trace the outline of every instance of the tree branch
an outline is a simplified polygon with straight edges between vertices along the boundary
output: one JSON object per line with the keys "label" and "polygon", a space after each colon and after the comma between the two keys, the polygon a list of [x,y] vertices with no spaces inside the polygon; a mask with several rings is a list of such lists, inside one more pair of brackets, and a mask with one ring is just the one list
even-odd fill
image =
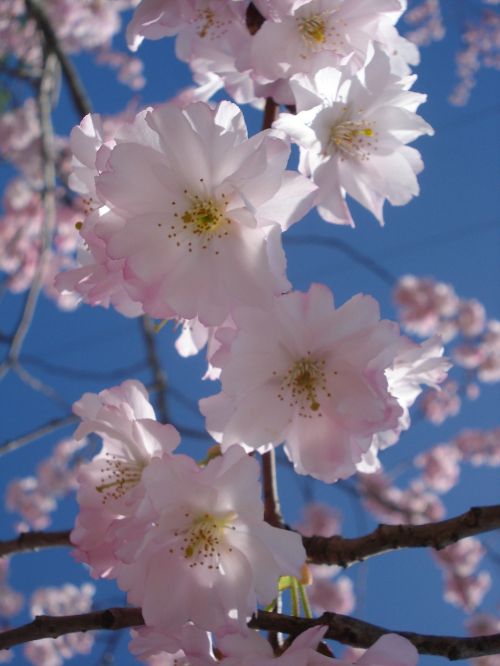
{"label": "tree branch", "polygon": [[62,48],[58,38],[44,9],[43,6],[39,0],[25,0],[26,6],[29,13],[37,23],[39,30],[43,33],[48,49],[55,54],[60,64],[69,88],[73,102],[80,116],[83,117],[91,112],[91,105],[77,72],[72,63]]}
{"label": "tree branch", "polygon": [[69,415],[59,419],[52,420],[34,430],[14,439],[12,439],[0,444],[0,457],[44,436],[69,425],[76,423],[79,418],[75,415]]}
{"label": "tree branch", "polygon": [[500,504],[491,506],[473,507],[463,514],[440,522],[417,525],[381,525],[371,533],[364,536],[350,539],[338,536],[324,537],[318,536],[302,537],[310,561],[319,564],[339,565],[344,567],[382,553],[402,548],[413,548],[432,547],[439,550],[464,538],[500,528]]}
{"label": "tree branch", "polygon": [[283,527],[283,521],[281,513],[277,486],[275,450],[272,449],[262,455],[262,477],[264,508],[264,520],[271,525],[275,527]]}
{"label": "tree branch", "polygon": [[[380,637],[388,633],[397,633],[409,640],[415,646],[419,653],[446,657],[451,660],[463,659],[500,653],[500,634],[464,638],[460,637],[428,635],[410,632],[390,630],[346,616],[333,613],[324,613],[320,618],[312,619],[300,618],[260,611],[249,622],[250,627],[265,630],[279,631],[294,636],[313,626],[324,625],[329,626],[325,637],[358,647],[368,648]],[[39,616],[31,623],[0,633],[0,649],[8,649],[16,645],[43,638],[53,638],[70,633],[100,629],[115,630],[144,625],[141,609],[135,608],[112,608],[106,610],[77,615],[59,617],[51,616]]]}
{"label": "tree branch", "polygon": [[266,630],[274,630],[292,635],[296,635],[313,626],[325,625],[329,627],[324,637],[357,647],[368,648],[383,635],[389,633],[396,633],[404,637],[414,645],[420,654],[426,654],[445,657],[451,660],[464,659],[500,653],[500,634],[494,634],[489,636],[463,637],[429,635],[383,628],[354,618],[334,613],[324,613],[320,618],[314,619],[300,618],[263,612],[259,612],[249,623],[250,627]]}
{"label": "tree branch", "polygon": [[[380,525],[376,530],[364,536],[353,538],[344,538],[340,536],[323,537],[319,536],[302,537],[310,563],[336,565],[345,567],[373,556],[397,549],[432,547],[439,550],[464,538],[500,528],[500,504],[491,506],[473,507],[468,511],[454,518],[438,522],[419,525]],[[0,556],[19,552],[60,545],[69,545],[69,531],[53,533],[47,532],[32,532],[26,533],[15,539],[7,541],[0,541]],[[276,524],[269,519],[270,524]]]}
{"label": "tree branch", "polygon": [[15,553],[34,551],[45,548],[53,547],[72,546],[69,537],[70,532],[66,530],[67,531],[49,532],[36,531],[21,533],[17,538],[7,541],[0,542],[0,557],[6,556]]}

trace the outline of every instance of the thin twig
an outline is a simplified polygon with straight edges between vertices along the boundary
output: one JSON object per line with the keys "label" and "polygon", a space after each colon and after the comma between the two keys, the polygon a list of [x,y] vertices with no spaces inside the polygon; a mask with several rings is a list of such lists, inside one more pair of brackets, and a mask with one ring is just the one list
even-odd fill
{"label": "thin twig", "polygon": [[0,380],[17,364],[23,343],[31,325],[40,292],[42,288],[44,275],[48,259],[56,216],[55,193],[56,182],[54,136],[51,118],[51,110],[52,100],[58,66],[57,57],[50,51],[45,58],[42,76],[40,82],[38,94],[38,102],[40,121],[42,170],[44,187],[42,194],[42,198],[44,213],[44,220],[41,232],[39,260],[20,320],[17,326],[6,358],[0,367]]}
{"label": "thin twig", "polygon": [[152,378],[155,384],[157,396],[156,403],[159,415],[159,420],[165,423],[169,422],[169,412],[167,404],[167,377],[161,366],[156,341],[156,335],[153,323],[150,317],[143,315],[139,321],[147,354],[147,361],[152,373]]}
{"label": "thin twig", "polygon": [[392,288],[397,282],[398,278],[379,263],[347,242],[337,238],[329,238],[318,235],[304,235],[306,236],[284,237],[284,243],[290,245],[316,244],[325,247],[332,247],[337,249],[363,267],[378,277],[386,284]]}
{"label": "thin twig", "polygon": [[37,378],[18,363],[13,368],[13,370],[23,382],[31,388],[49,399],[65,411],[67,411],[71,408],[71,404],[66,401],[54,388]]}
{"label": "thin twig", "polygon": [[59,419],[52,420],[45,424],[17,438],[5,441],[4,443],[0,444],[0,457],[4,455],[20,448],[25,445],[43,437],[67,426],[76,423],[79,418],[75,415],[69,415]]}
{"label": "thin twig", "polygon": [[[295,636],[313,626],[324,625],[328,626],[326,637],[357,647],[368,648],[379,638],[388,633],[399,633],[412,643],[420,653],[446,657],[451,660],[464,659],[500,653],[500,634],[464,638],[452,636],[441,636],[421,634],[384,628],[346,616],[328,612],[316,619],[307,619],[260,611],[249,622],[249,627],[272,631],[278,631]],[[8,649],[16,645],[43,638],[53,638],[75,632],[103,629],[108,630],[116,630],[143,625],[144,622],[140,608],[111,608],[106,610],[71,616],[39,616],[31,623],[0,633],[0,649]]]}
{"label": "thin twig", "polygon": [[46,13],[40,0],[25,0],[26,6],[29,14],[33,17],[44,36],[48,49],[54,53],[60,64],[70,91],[73,102],[80,116],[83,117],[91,112],[91,105],[77,72],[72,63],[62,48],[58,38]]}

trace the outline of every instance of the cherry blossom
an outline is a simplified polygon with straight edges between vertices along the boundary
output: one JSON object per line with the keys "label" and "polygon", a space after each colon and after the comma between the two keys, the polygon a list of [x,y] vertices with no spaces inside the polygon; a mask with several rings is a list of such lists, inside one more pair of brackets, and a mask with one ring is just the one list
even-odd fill
{"label": "cherry blossom", "polygon": [[355,76],[350,76],[348,71],[325,67],[310,78],[297,74],[291,78],[298,114],[281,114],[273,126],[282,130],[300,146],[299,170],[313,180],[319,187],[315,202],[322,217],[329,222],[354,225],[346,200],[347,193],[366,208],[383,224],[383,205],[386,199],[393,205],[404,205],[419,192],[416,175],[424,168],[418,150],[405,145],[424,134],[433,134],[433,129],[415,112],[426,96],[409,90],[416,77],[400,78],[391,72],[389,57],[377,49],[365,68]]}
{"label": "cherry blossom", "polygon": [[331,664],[332,660],[318,653],[316,647],[326,631],[326,627],[316,626],[301,633],[281,655],[275,656],[269,642],[262,636],[255,632],[247,632],[243,635],[233,634],[227,634],[219,641],[222,652],[226,655],[221,663],[227,666],[253,666],[257,663],[261,666],[272,666],[273,662],[282,666],[321,666]]}
{"label": "cherry blossom", "polygon": [[222,393],[200,401],[200,408],[207,420],[207,428],[226,450],[231,444],[242,442],[250,448],[259,449],[269,444],[277,445],[285,441],[285,450],[298,473],[308,474],[327,482],[350,476],[359,468],[374,467],[379,441],[373,438],[379,433],[397,432],[407,405],[406,392],[415,393],[419,381],[425,381],[416,370],[414,377],[401,384],[405,389],[391,393],[391,383],[396,386],[396,380],[388,377],[390,371],[397,375],[397,355],[410,349],[415,356],[402,374],[411,375],[410,366],[420,363],[421,351],[413,349],[409,340],[399,335],[398,326],[388,321],[380,321],[378,306],[373,299],[359,294],[335,311],[332,293],[324,285],[313,285],[307,294],[294,292],[275,299],[274,309],[269,312],[253,308],[236,309],[232,316],[238,330],[227,354],[213,356],[212,363],[221,368]]}
{"label": "cherry blossom", "polygon": [[[300,175],[285,171],[289,148],[286,143],[267,132],[260,133],[248,141],[242,114],[235,105],[223,101],[215,111],[201,101],[181,110],[170,104],[140,113],[132,124],[125,124],[116,137],[104,167],[95,179],[97,195],[105,204],[85,218],[81,232],[83,237],[94,234],[104,246],[105,260],[120,261],[120,268],[111,275],[147,313],[158,318],[180,317],[186,319],[197,317],[205,325],[221,324],[233,307],[241,303],[271,305],[273,295],[287,289],[289,284],[285,277],[285,261],[281,246],[281,231],[307,212],[315,187]],[[81,275],[69,272],[64,278],[66,287],[70,280]],[[92,253],[97,244],[88,245]]]}
{"label": "cherry blossom", "polygon": [[340,571],[340,567],[321,565],[310,565],[309,569],[312,576],[312,580],[311,584],[307,589],[308,599],[314,611],[320,614],[324,612],[334,612],[342,614],[349,614],[354,610],[356,602],[353,583],[347,576],[343,575],[333,579]]}
{"label": "cherry blossom", "polygon": [[2,557],[0,560],[0,617],[4,619],[17,615],[23,606],[24,600],[23,595],[12,588],[8,582],[8,577],[10,558],[6,557]]}
{"label": "cherry blossom", "polygon": [[441,520],[445,514],[445,507],[436,494],[430,491],[425,483],[420,479],[414,479],[406,490],[402,490],[393,484],[388,476],[380,470],[374,473],[359,475],[360,487],[364,503],[367,507],[379,520],[392,524],[402,523],[419,524]]}
{"label": "cherry blossom", "polygon": [[74,406],[74,411],[82,420],[75,434],[76,439],[94,431],[103,437],[103,449],[89,464],[81,466],[78,476],[79,487],[77,495],[80,511],[71,534],[71,541],[77,548],[76,557],[90,565],[94,576],[112,576],[117,561],[114,552],[115,531],[126,516],[133,516],[144,495],[142,476],[153,458],[172,452],[179,443],[180,438],[174,427],[157,422],[145,388],[139,381],[129,380],[119,386],[103,391],[99,394],[86,393]]}
{"label": "cherry blossom", "polygon": [[[179,455],[157,459],[143,473],[147,495],[157,514],[155,525],[133,549],[126,547],[129,565],[119,569],[118,584],[127,591],[130,602],[140,604],[146,625],[170,633],[191,620],[199,629],[217,630],[232,621],[244,626],[248,617],[255,611],[258,603],[269,604],[275,596],[280,575],[298,575],[305,560],[305,553],[299,535],[272,527],[263,521],[263,509],[258,482],[259,467],[256,461],[247,456],[241,447],[234,446],[201,469],[191,458]],[[116,555],[122,556],[119,547]]]}
{"label": "cherry blossom", "polygon": [[416,648],[406,639],[396,634],[385,634],[380,638],[354,662],[346,661],[342,659],[331,660],[341,666],[346,666],[353,663],[359,666],[416,666],[418,659],[418,654]]}
{"label": "cherry blossom", "polygon": [[429,452],[417,456],[415,463],[417,467],[423,468],[423,478],[429,487],[439,493],[443,493],[448,492],[451,488],[457,484],[460,474],[460,463],[461,457],[460,453],[456,447],[452,445],[441,445],[432,448]]}
{"label": "cherry blossom", "polygon": [[[33,617],[44,614],[55,615],[68,615],[88,612],[92,606],[95,589],[93,585],[86,583],[79,588],[71,584],[66,584],[59,588],[50,587],[37,589],[33,594],[31,600],[31,612]],[[28,661],[36,666],[61,666],[65,660],[73,657],[78,654],[89,654],[94,644],[94,637],[90,632],[84,633],[79,632],[58,637],[54,639],[46,638],[28,643],[24,649],[24,654]]]}
{"label": "cherry blossom", "polygon": [[[337,0],[333,2],[325,0],[291,0],[290,2],[260,3],[266,19],[252,40],[247,58],[240,58],[239,66],[246,65],[255,81],[260,96],[271,96],[280,104],[293,104],[296,100],[288,82],[294,75],[300,73],[312,75],[322,67],[329,66],[338,67],[347,63],[351,74],[363,68],[370,49],[375,42],[379,47],[392,54],[396,53],[392,43],[395,39],[400,45],[399,53],[404,53],[403,39],[397,33],[394,27],[404,7],[404,3],[397,0],[360,1],[356,0]],[[408,47],[409,57],[413,62],[418,61],[417,51]]]}

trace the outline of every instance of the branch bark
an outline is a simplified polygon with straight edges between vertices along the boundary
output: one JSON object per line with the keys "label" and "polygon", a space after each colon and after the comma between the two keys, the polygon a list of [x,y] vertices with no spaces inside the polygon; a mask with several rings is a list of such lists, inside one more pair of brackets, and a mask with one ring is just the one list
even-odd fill
{"label": "branch bark", "polygon": [[317,564],[334,564],[346,567],[354,563],[385,552],[402,548],[413,548],[432,547],[439,550],[461,539],[500,528],[500,504],[491,506],[473,507],[463,514],[447,520],[419,525],[381,525],[371,533],[364,536],[350,539],[338,536],[324,537],[320,536],[302,537],[310,561]]}
{"label": "branch bark", "polygon": [[[303,542],[310,562],[317,564],[339,565],[345,567],[373,556],[397,549],[432,547],[439,550],[461,539],[500,528],[500,504],[491,506],[473,507],[463,514],[447,520],[419,525],[381,525],[369,534],[354,538],[346,538],[339,536],[324,537],[320,536],[303,537]],[[69,541],[69,531],[53,532],[28,532],[12,540],[0,541],[0,556],[55,546],[71,545]],[[273,500],[272,507],[278,506],[278,516],[280,520],[279,507]],[[273,524],[273,518],[268,514],[268,521]],[[267,510],[271,512],[271,501]]]}
{"label": "branch bark", "polygon": [[[326,613],[317,619],[307,619],[260,611],[249,622],[250,627],[265,630],[279,631],[294,636],[313,626],[324,625],[329,626],[325,637],[358,647],[368,648],[381,636],[388,633],[397,633],[406,638],[415,646],[419,653],[445,657],[451,660],[464,659],[500,653],[500,634],[474,637],[464,637],[429,635],[411,632],[390,630],[353,618],[333,613]],[[141,609],[135,608],[111,608],[106,610],[77,615],[59,617],[51,616],[39,616],[31,623],[0,633],[0,649],[8,649],[16,645],[43,638],[51,638],[75,632],[94,630],[115,630],[144,625]]]}
{"label": "branch bark", "polygon": [[62,48],[58,38],[47,16],[42,4],[39,0],[25,0],[27,9],[30,14],[36,22],[39,29],[43,34],[48,49],[55,54],[60,64],[69,88],[73,102],[80,116],[83,117],[91,112],[91,105],[77,72],[72,63]]}
{"label": "branch bark", "polygon": [[37,531],[21,533],[17,538],[10,540],[0,542],[0,557],[6,556],[11,554],[37,550],[51,547],[66,546],[72,546],[69,537],[70,532],[67,530],[55,532],[47,532]]}

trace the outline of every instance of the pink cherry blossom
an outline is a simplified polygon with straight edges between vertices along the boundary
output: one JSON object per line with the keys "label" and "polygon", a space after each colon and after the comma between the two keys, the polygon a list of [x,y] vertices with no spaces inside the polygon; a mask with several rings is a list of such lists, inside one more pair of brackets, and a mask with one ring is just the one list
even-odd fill
{"label": "pink cherry blossom", "polygon": [[217,663],[213,656],[210,634],[188,623],[177,630],[170,632],[161,632],[146,626],[137,628],[132,630],[132,640],[129,645],[130,653],[142,660],[146,660],[149,666],[154,666],[154,659],[158,659],[158,666],[206,666]]}
{"label": "pink cherry blossom", "polygon": [[272,666],[276,664],[280,666],[321,666],[331,664],[332,660],[318,653],[315,649],[327,630],[325,626],[317,626],[306,630],[297,636],[289,647],[280,656],[275,656],[269,642],[261,635],[256,632],[246,632],[242,634],[227,634],[221,638],[219,642],[221,650],[225,656],[221,662],[224,666]]}
{"label": "pink cherry blossom", "polygon": [[324,285],[313,285],[308,293],[293,292],[275,299],[273,310],[268,312],[254,308],[240,308],[232,314],[237,330],[229,351],[222,356],[213,355],[212,363],[221,367],[222,393],[200,401],[200,409],[207,419],[207,428],[226,450],[231,444],[242,442],[250,448],[258,449],[269,444],[277,445],[282,442],[298,473],[309,474],[328,483],[349,476],[364,465],[367,454],[373,464],[378,444],[374,435],[398,429],[406,401],[392,394],[386,371],[392,368],[399,354],[412,344],[400,334],[396,324],[380,320],[377,303],[369,297],[358,295],[336,310],[331,292]]}
{"label": "pink cherry blossom", "polygon": [[[31,603],[31,612],[33,617],[44,614],[61,616],[74,614],[85,613],[91,610],[95,589],[93,585],[86,583],[79,588],[71,584],[66,584],[59,588],[51,587],[37,589],[32,596]],[[89,654],[94,644],[94,636],[89,632],[84,633],[80,632],[60,636],[54,639],[46,638],[28,643],[24,649],[24,656],[35,666],[61,666],[66,659],[70,659],[78,654]]]}
{"label": "pink cherry blossom", "polygon": [[416,666],[418,659],[418,653],[415,647],[406,639],[396,634],[385,634],[380,638],[354,662],[346,661],[343,659],[330,660],[340,666],[346,666],[353,663],[359,666]]}
{"label": "pink cherry blossom", "polygon": [[353,583],[347,576],[343,575],[333,578],[339,571],[341,567],[333,567],[325,565],[309,565],[309,569],[312,575],[312,583],[307,588],[307,592],[310,604],[314,611],[320,614],[324,612],[334,612],[342,614],[350,614],[353,610],[356,603]]}
{"label": "pink cherry blossom", "polygon": [[446,493],[457,484],[460,474],[460,467],[461,455],[457,448],[451,445],[441,445],[432,448],[429,452],[419,455],[415,460],[416,466],[423,468],[423,479],[429,487],[439,493]]}
{"label": "pink cherry blossom", "polygon": [[426,392],[423,396],[419,404],[421,410],[426,419],[435,425],[439,425],[444,422],[447,418],[457,415],[461,407],[461,400],[458,392],[459,388],[456,382],[451,380],[444,383],[439,390],[434,389]]}
{"label": "pink cherry blossom", "polygon": [[[118,571],[118,584],[127,591],[130,603],[140,603],[146,624],[155,629],[168,632],[175,631],[190,620],[200,629],[217,630],[231,621],[244,627],[248,618],[256,609],[258,603],[269,604],[275,596],[280,575],[299,575],[305,559],[305,552],[298,534],[272,527],[263,521],[263,509],[258,481],[259,467],[256,461],[246,455],[241,447],[231,447],[226,453],[201,468],[189,457],[177,455],[155,459],[143,473],[147,495],[157,514],[153,528],[132,548],[126,547],[129,564]],[[117,548],[117,555],[121,558],[123,549]]]}
{"label": "pink cherry blossom", "polygon": [[332,535],[340,533],[340,513],[335,509],[328,505],[317,502],[306,504],[303,513],[303,518],[301,522],[297,523],[294,527],[302,536],[311,536],[315,535],[328,537]]}
{"label": "pink cherry blossom", "polygon": [[476,466],[483,465],[496,466],[500,466],[500,428],[496,428],[489,431],[484,431],[472,429],[463,430],[453,441],[454,446],[459,450],[464,460],[469,462]]}
{"label": "pink cherry blossom", "polygon": [[433,129],[415,112],[426,96],[409,90],[416,77],[400,78],[392,73],[388,56],[377,49],[367,66],[353,77],[345,68],[341,70],[329,67],[319,70],[313,78],[297,74],[291,81],[297,107],[298,114],[282,114],[273,125],[288,134],[300,147],[299,170],[313,180],[319,187],[315,201],[321,216],[329,222],[354,225],[346,200],[346,193],[367,209],[383,224],[383,206],[386,199],[393,205],[403,205],[420,192],[416,176],[423,168],[419,151],[406,145],[423,134],[433,134]]}
{"label": "pink cherry blossom", "polygon": [[36,477],[30,476],[12,480],[7,487],[6,498],[6,507],[10,511],[19,513],[24,521],[15,526],[20,531],[26,531],[30,528],[41,529],[46,528],[51,522],[50,514],[56,509],[59,500],[77,487],[76,476],[78,466],[75,462],[75,456],[87,444],[86,439],[79,442],[73,440],[63,440],[55,447],[51,456],[38,464]]}
{"label": "pink cherry blossom", "polygon": [[484,597],[491,587],[491,574],[487,571],[480,571],[479,573],[466,576],[461,576],[454,574],[446,577],[445,593],[444,596],[445,600],[469,613],[477,609]]}
{"label": "pink cherry blossom", "polygon": [[10,561],[9,557],[3,556],[5,557],[0,558],[0,617],[4,618],[9,618],[18,614],[23,606],[24,600],[23,595],[12,588],[8,582],[8,574]]}
{"label": "pink cherry blossom", "polygon": [[153,458],[173,451],[181,440],[174,427],[157,422],[145,388],[139,381],[129,380],[119,386],[96,394],[86,393],[74,406],[74,412],[83,420],[74,436],[78,438],[95,431],[103,438],[103,449],[90,463],[81,467],[78,476],[79,487],[77,495],[80,511],[71,535],[71,542],[77,546],[76,557],[91,566],[94,575],[111,576],[116,562],[113,545],[117,526],[127,516],[133,516],[144,495],[142,480],[143,473]]}
{"label": "pink cherry blossom", "polygon": [[[405,40],[398,35],[394,27],[403,9],[403,3],[398,0],[361,1],[357,0],[339,0],[333,3],[328,0],[293,0],[283,3],[261,3],[266,20],[252,39],[248,56],[240,59],[239,66],[250,70],[260,96],[271,96],[280,104],[294,104],[294,96],[289,84],[290,78],[299,73],[313,75],[319,68],[327,66],[337,67],[347,63],[352,74],[364,67],[368,54],[374,43],[388,53],[394,54],[393,42],[398,41],[403,48],[398,49],[400,54],[406,52],[403,44]],[[410,48],[409,58],[413,61],[417,60],[416,50]]]}
{"label": "pink cherry blossom", "polygon": [[[452,286],[441,282],[437,282],[430,278],[421,278],[411,275],[406,275],[400,279],[394,293],[394,298],[399,310],[398,317],[407,331],[423,336],[436,333],[440,327],[441,320],[452,317],[457,313],[459,300]],[[451,338],[445,338],[446,342]]]}
{"label": "pink cherry blossom", "polygon": [[[289,285],[285,277],[285,261],[281,246],[281,231],[308,211],[315,187],[300,175],[285,171],[289,145],[265,131],[248,140],[242,114],[235,105],[223,101],[215,111],[200,101],[181,110],[170,104],[140,113],[132,124],[125,124],[117,135],[104,167],[95,178],[97,195],[104,204],[84,221],[81,233],[85,239],[87,232],[102,242],[105,260],[120,261],[120,269],[111,275],[149,315],[160,318],[180,317],[186,319],[197,317],[205,325],[221,324],[233,307],[241,303],[271,305],[273,295],[287,289]],[[92,253],[98,242],[89,245]]]}
{"label": "pink cherry blossom", "polygon": [[425,483],[420,479],[413,480],[407,489],[403,490],[392,484],[388,476],[381,471],[375,473],[359,475],[360,489],[365,506],[380,520],[392,524],[402,523],[419,524],[441,520],[445,514],[445,507],[434,492],[430,491]]}

